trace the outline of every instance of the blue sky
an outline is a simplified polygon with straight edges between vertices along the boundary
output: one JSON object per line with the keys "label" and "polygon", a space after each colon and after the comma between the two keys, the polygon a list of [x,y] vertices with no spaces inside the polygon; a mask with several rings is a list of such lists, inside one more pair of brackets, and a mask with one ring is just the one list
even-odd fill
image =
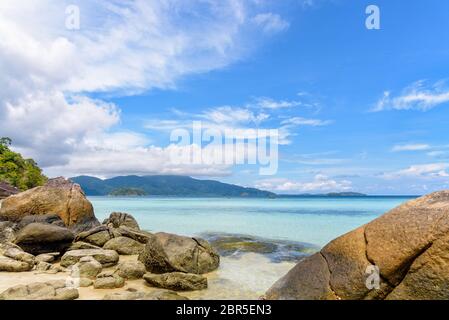
{"label": "blue sky", "polygon": [[[175,1],[147,3],[135,0],[124,3],[112,1],[108,6],[103,2],[71,1],[81,7],[81,29],[68,31],[60,27],[65,7],[53,1],[41,1],[24,13],[7,5],[0,5],[0,17],[10,19],[0,25],[0,34],[20,35],[25,44],[18,45],[12,40],[0,46],[0,67],[3,71],[2,116],[10,125],[0,129],[0,134],[12,136],[18,150],[37,159],[49,175],[68,175],[87,174],[106,177],[122,174],[182,174],[267,189],[282,193],[316,193],[336,191],[357,191],[372,194],[421,194],[449,188],[449,58],[449,3],[441,0],[419,1],[270,0],[224,1]],[[218,127],[273,128],[282,130],[284,137],[279,149],[279,170],[275,176],[261,176],[254,165],[244,165],[194,168],[167,166],[164,154],[170,143],[170,131],[202,118]],[[380,8],[381,30],[369,30],[365,27],[366,7],[372,3]],[[24,14],[31,15],[46,6],[53,8],[44,20],[22,19]],[[24,125],[36,131],[36,139],[17,132],[17,127]],[[54,125],[44,129],[36,124],[47,119]],[[12,52],[20,57],[9,64]]]}

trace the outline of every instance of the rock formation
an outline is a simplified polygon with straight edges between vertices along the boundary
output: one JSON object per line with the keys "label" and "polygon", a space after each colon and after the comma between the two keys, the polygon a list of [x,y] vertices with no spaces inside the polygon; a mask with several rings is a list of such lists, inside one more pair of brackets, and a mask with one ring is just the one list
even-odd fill
{"label": "rock formation", "polygon": [[18,222],[23,218],[28,216],[54,214],[58,215],[62,220],[66,226],[76,232],[89,229],[99,224],[94,215],[92,204],[86,198],[79,185],[63,178],[50,179],[44,186],[37,187],[9,197],[3,200],[0,209],[0,220]]}
{"label": "rock formation", "polygon": [[[449,299],[449,191],[434,193],[406,203],[396,208],[367,224],[332,241],[319,252],[301,261],[289,272],[269,289],[264,298],[269,299]],[[378,276],[379,286],[373,286],[373,281]],[[378,267],[379,273],[375,273]]]}

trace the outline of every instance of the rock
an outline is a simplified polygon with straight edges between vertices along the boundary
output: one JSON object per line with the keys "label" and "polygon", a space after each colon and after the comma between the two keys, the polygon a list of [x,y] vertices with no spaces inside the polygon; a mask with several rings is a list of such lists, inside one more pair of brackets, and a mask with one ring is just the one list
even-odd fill
{"label": "rock", "polygon": [[77,289],[71,288],[65,286],[65,281],[49,281],[51,282],[39,283],[35,283],[27,285],[19,285],[8,289],[0,294],[0,300],[73,300],[78,298],[79,294]]}
{"label": "rock", "polygon": [[24,272],[32,270],[34,266],[22,261],[15,260],[11,258],[0,256],[0,271],[9,272]]}
{"label": "rock", "polygon": [[0,200],[2,200],[12,195],[14,195],[20,192],[20,190],[10,184],[5,181],[0,181]]}
{"label": "rock", "polygon": [[69,248],[74,238],[74,234],[68,229],[54,225],[37,223],[31,223],[19,231],[16,238],[15,243],[25,251],[35,255],[46,253],[56,252],[54,251],[63,252],[68,248]]}
{"label": "rock", "polygon": [[175,292],[167,290],[156,290],[151,292],[127,291],[116,293],[108,294],[104,296],[103,300],[190,300],[185,297],[180,295]]}
{"label": "rock", "polygon": [[36,271],[43,272],[45,272],[51,269],[52,268],[52,264],[45,262],[38,262],[36,266]]}
{"label": "rock", "polygon": [[153,235],[150,233],[145,231],[133,229],[125,226],[121,226],[117,229],[113,229],[118,235],[116,236],[122,236],[130,238],[143,244],[146,244],[148,241]]}
{"label": "rock", "polygon": [[20,249],[11,247],[4,252],[4,256],[7,257],[11,258],[18,261],[24,262],[28,264],[33,267],[35,264],[35,256],[31,254],[27,253]]}
{"label": "rock", "polygon": [[103,247],[106,242],[113,238],[113,234],[110,231],[108,227],[104,226],[99,226],[90,230],[77,234],[75,241],[81,241],[94,245],[98,247]]}
{"label": "rock", "polygon": [[15,239],[15,232],[16,224],[12,222],[8,221],[0,221],[0,243],[13,242]]}
{"label": "rock", "polygon": [[207,288],[207,278],[203,276],[195,274],[176,272],[172,273],[160,274],[152,274],[148,273],[144,275],[145,281],[152,286],[160,288],[178,291],[185,291],[202,290]]}
{"label": "rock", "polygon": [[110,240],[105,244],[103,248],[105,249],[114,250],[118,252],[119,254],[124,255],[137,255],[141,253],[143,249],[144,245],[130,238],[124,237],[120,237],[114,238]]}
{"label": "rock", "polygon": [[61,218],[56,214],[45,214],[41,215],[29,215],[22,218],[18,224],[17,229],[21,229],[32,223],[36,223],[51,224],[62,227],[65,227],[65,225]]}
{"label": "rock", "polygon": [[103,225],[107,225],[112,227],[115,228],[119,228],[120,226],[124,226],[133,229],[139,230],[140,228],[137,222],[131,214],[118,212],[114,212],[110,214],[109,218],[108,218],[103,221]]}
{"label": "rock", "polygon": [[82,278],[95,279],[100,272],[101,272],[103,267],[101,263],[96,260],[91,256],[85,256],[80,259],[74,266],[73,264],[71,276],[75,278]]}
{"label": "rock", "polygon": [[99,224],[94,215],[93,207],[86,197],[79,185],[63,178],[56,178],[48,181],[46,185],[34,188],[9,197],[3,200],[0,210],[0,220],[14,221],[17,222],[26,216],[35,215],[45,215],[51,213],[57,214],[61,218],[65,225],[75,232],[77,232],[89,229]]}
{"label": "rock", "polygon": [[117,264],[119,260],[119,256],[117,252],[112,250],[96,249],[85,249],[83,250],[72,250],[65,253],[61,259],[61,266],[68,267],[74,265],[84,257],[89,256],[93,257],[96,260],[101,263],[103,267],[108,267],[113,266]]}
{"label": "rock", "polygon": [[118,275],[125,279],[131,280],[138,279],[142,278],[146,271],[144,264],[138,261],[132,261],[128,262],[122,262],[118,264],[117,271]]}
{"label": "rock", "polygon": [[80,278],[79,281],[79,287],[89,287],[93,285],[93,280],[92,280],[88,278]]}
{"label": "rock", "polygon": [[101,247],[96,246],[86,242],[79,241],[74,243],[66,250],[69,251],[76,250],[93,249],[101,249]]}
{"label": "rock", "polygon": [[[367,224],[332,241],[317,254],[300,262],[285,276],[269,289],[264,298],[269,299],[449,299],[449,191],[434,193],[406,203],[396,208]],[[368,275],[366,272],[368,267],[374,265],[379,268],[380,289],[368,289],[366,285]]]}
{"label": "rock", "polygon": [[93,284],[95,289],[111,289],[120,288],[124,286],[125,282],[125,280],[116,273],[114,271],[110,272],[111,271],[107,271],[99,274]]}
{"label": "rock", "polygon": [[210,246],[208,242],[202,239],[185,237],[166,233],[158,233],[151,237],[145,246],[143,251],[139,256],[139,261],[143,262],[148,272],[159,274],[180,271],[178,272],[201,274],[213,271],[219,267],[219,254]]}
{"label": "rock", "polygon": [[60,254],[59,252],[52,252],[54,253],[49,253],[37,255],[35,258],[37,262],[45,262],[50,263],[55,261]]}

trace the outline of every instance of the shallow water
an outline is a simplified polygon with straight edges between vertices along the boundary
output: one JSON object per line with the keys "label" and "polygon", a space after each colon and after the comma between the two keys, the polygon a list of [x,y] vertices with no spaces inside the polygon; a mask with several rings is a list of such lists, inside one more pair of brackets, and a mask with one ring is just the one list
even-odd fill
{"label": "shallow water", "polygon": [[412,198],[409,197],[345,197],[339,198],[309,197],[290,199],[192,198],[154,198],[148,197],[138,198],[90,197],[95,209],[95,213],[100,220],[105,219],[112,211],[130,212],[138,221],[142,229],[150,231],[162,231],[185,235],[199,235],[205,233],[222,233],[243,234],[271,239],[295,241],[321,246],[338,236],[372,220],[385,212]]}

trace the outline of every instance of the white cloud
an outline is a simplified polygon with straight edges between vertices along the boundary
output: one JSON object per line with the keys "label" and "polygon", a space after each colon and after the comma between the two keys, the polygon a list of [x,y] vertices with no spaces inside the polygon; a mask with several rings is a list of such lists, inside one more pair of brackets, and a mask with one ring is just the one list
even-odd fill
{"label": "white cloud", "polygon": [[287,29],[288,29],[290,24],[279,15],[269,12],[267,13],[261,13],[254,16],[252,20],[255,24],[259,26],[267,33],[275,33],[283,31]]}
{"label": "white cloud", "polygon": [[[148,145],[152,142],[138,133],[117,131],[116,127],[120,122],[120,107],[87,97],[89,93],[105,92],[110,95],[125,95],[138,93],[155,88],[175,88],[177,80],[184,76],[222,68],[241,58],[257,41],[257,32],[253,34],[253,22],[251,18],[258,11],[242,0],[206,1],[197,2],[168,0],[93,1],[83,0],[74,1],[81,8],[81,29],[70,31],[65,28],[66,6],[74,2],[66,0],[1,0],[0,5],[0,122],[0,135],[13,137],[14,146],[26,156],[35,158],[49,173],[58,174],[69,172],[91,173],[98,169],[104,174],[115,172],[175,172],[179,170],[187,172],[186,168],[176,168],[167,163],[164,149]],[[279,27],[283,20],[275,16],[273,21],[259,26],[263,30]],[[239,112],[235,117],[262,121],[265,116]],[[214,174],[224,170],[207,167],[193,171]]]}
{"label": "white cloud", "polygon": [[250,110],[245,108],[237,108],[228,106],[224,106],[206,110],[200,117],[213,122],[220,124],[231,124],[250,123],[259,124],[263,121],[269,118],[269,115],[265,113],[261,113],[257,114]]}
{"label": "white cloud", "polygon": [[427,81],[422,80],[414,83],[403,90],[401,94],[394,97],[390,91],[385,91],[382,98],[377,103],[372,111],[377,112],[385,110],[414,110],[427,111],[442,104],[449,102],[449,89],[445,81],[442,80],[430,85]]}
{"label": "white cloud", "polygon": [[294,181],[287,179],[268,179],[259,181],[256,183],[256,187],[261,189],[270,190],[275,192],[288,193],[320,192],[332,192],[347,191],[352,189],[352,182],[347,180],[335,181],[337,180],[332,179],[325,175],[319,174],[315,176],[313,181],[308,182],[304,182]]}
{"label": "white cloud", "polygon": [[394,179],[411,177],[416,178],[435,178],[448,177],[449,175],[446,170],[449,169],[449,163],[431,163],[428,164],[413,165],[406,169],[401,170],[393,172],[383,174],[383,177],[387,179]]}
{"label": "white cloud", "polygon": [[309,119],[301,117],[292,117],[292,118],[282,121],[282,124],[287,125],[307,126],[324,126],[328,125],[332,123],[332,121],[327,120],[313,119]]}
{"label": "white cloud", "polygon": [[397,145],[392,148],[393,153],[394,152],[411,151],[423,151],[431,149],[431,146],[427,144],[408,144],[404,145]]}
{"label": "white cloud", "polygon": [[275,100],[271,98],[265,97],[261,97],[256,99],[254,103],[248,104],[248,107],[256,108],[269,109],[273,109],[273,110],[277,109],[290,108],[302,105],[302,102],[300,101],[277,100]]}

